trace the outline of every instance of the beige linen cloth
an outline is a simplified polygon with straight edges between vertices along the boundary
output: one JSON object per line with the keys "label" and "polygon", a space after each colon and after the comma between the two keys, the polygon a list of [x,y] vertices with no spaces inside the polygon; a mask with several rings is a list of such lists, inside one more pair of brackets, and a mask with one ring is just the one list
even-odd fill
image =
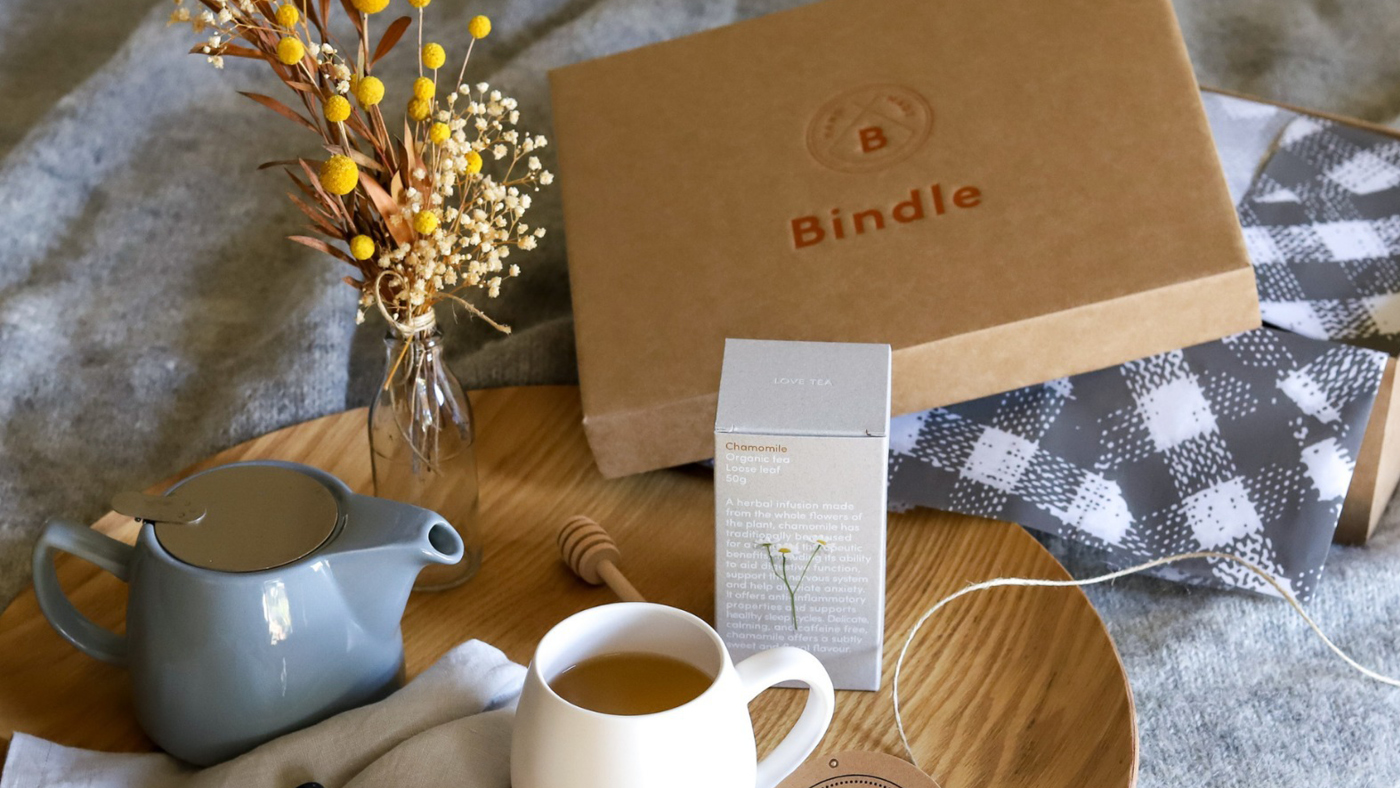
{"label": "beige linen cloth", "polygon": [[136,754],[103,753],[66,747],[20,733],[12,740],[0,788],[293,788],[314,780],[327,788],[509,788],[509,754],[512,721],[525,670],[485,643],[471,640],[455,648],[404,687],[383,701],[342,713],[316,725],[282,737],[223,764],[198,770],[162,753]]}

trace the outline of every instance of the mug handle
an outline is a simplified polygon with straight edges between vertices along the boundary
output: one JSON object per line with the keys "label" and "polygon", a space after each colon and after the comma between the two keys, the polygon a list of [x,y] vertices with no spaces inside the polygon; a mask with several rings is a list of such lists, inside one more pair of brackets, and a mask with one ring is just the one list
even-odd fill
{"label": "mug handle", "polygon": [[809,689],[806,705],[799,719],[790,732],[758,766],[756,788],[772,788],[793,772],[809,757],[826,733],[834,714],[835,700],[833,685],[823,665],[811,654],[798,648],[782,647],[758,653],[740,663],[736,667],[746,699],[751,701],[766,689],[788,681],[796,681],[806,684]]}
{"label": "mug handle", "polygon": [[48,522],[40,536],[33,555],[33,571],[35,595],[42,612],[56,631],[80,650],[96,659],[122,666],[127,662],[127,639],[96,624],[79,612],[63,591],[58,580],[54,560],[56,552],[65,552],[88,561],[126,582],[134,551],[133,547],[77,523],[56,519]]}

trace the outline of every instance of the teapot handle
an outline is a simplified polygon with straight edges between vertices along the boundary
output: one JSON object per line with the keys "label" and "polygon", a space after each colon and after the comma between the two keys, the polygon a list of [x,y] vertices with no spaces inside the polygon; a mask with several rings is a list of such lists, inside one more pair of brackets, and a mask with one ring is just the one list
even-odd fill
{"label": "teapot handle", "polygon": [[54,563],[56,552],[65,552],[88,561],[107,571],[126,583],[134,548],[81,524],[55,519],[48,522],[40,536],[33,555],[33,570],[35,594],[42,612],[56,631],[80,650],[96,659],[123,666],[127,659],[127,641],[125,637],[98,625],[79,612],[61,588]]}

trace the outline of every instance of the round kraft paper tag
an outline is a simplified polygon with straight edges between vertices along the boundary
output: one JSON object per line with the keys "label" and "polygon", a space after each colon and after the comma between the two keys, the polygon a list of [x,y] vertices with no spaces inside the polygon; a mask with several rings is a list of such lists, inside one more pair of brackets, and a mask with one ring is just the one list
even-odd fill
{"label": "round kraft paper tag", "polygon": [[816,757],[810,760],[780,784],[779,788],[939,788],[936,782],[904,759],[880,753],[851,751]]}

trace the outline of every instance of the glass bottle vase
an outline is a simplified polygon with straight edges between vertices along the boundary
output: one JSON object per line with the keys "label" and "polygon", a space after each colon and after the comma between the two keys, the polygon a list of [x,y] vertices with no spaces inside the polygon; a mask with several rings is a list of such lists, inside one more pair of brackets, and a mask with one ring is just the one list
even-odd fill
{"label": "glass bottle vase", "polygon": [[369,435],[375,495],[433,510],[448,520],[460,535],[466,548],[462,561],[452,566],[432,565],[420,572],[414,590],[443,590],[460,585],[475,575],[481,565],[482,543],[478,519],[479,496],[473,412],[459,381],[444,362],[441,332],[431,322],[421,330],[407,335],[392,330],[386,337],[386,372],[369,411]]}

